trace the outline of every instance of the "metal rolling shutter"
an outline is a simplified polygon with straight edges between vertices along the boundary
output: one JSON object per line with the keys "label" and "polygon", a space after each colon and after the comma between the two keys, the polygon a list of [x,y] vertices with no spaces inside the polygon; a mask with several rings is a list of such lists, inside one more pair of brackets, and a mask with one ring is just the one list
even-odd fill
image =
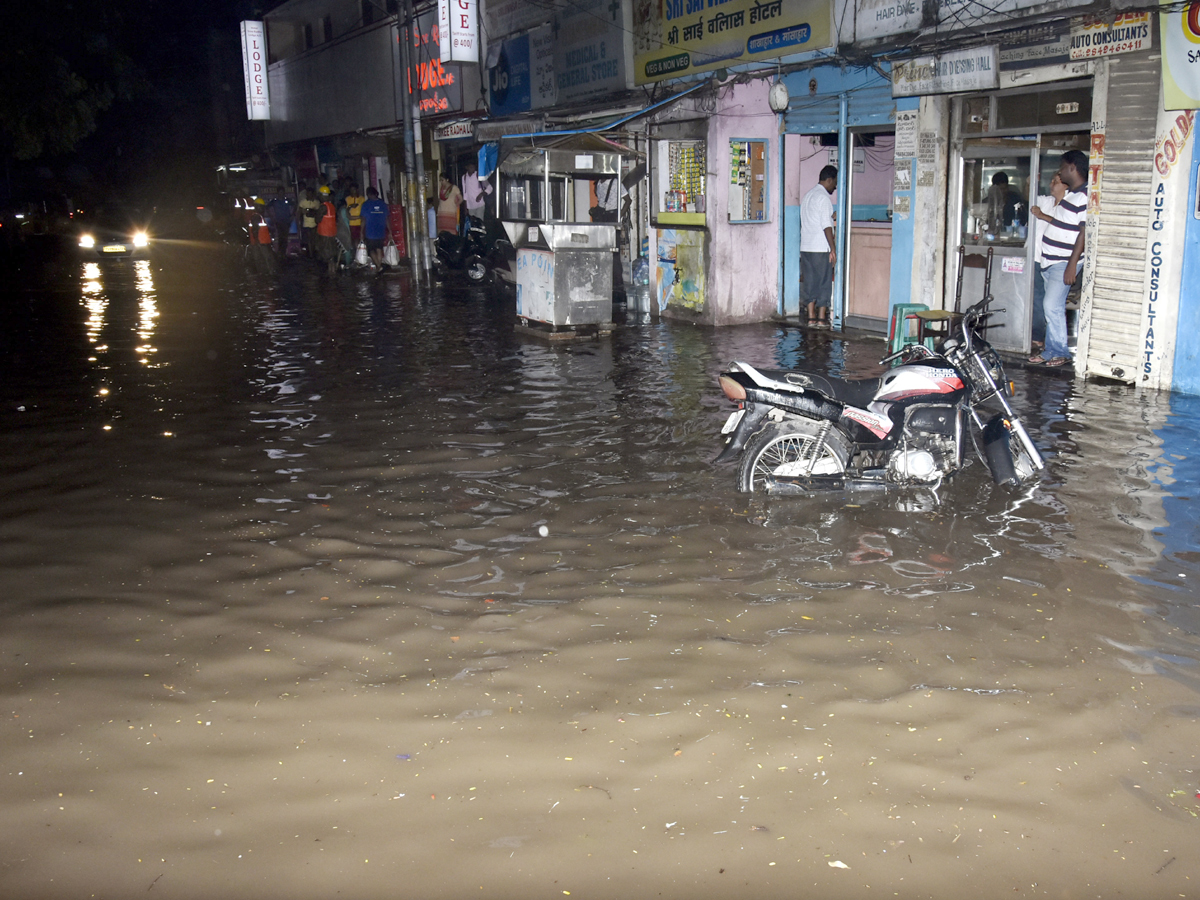
{"label": "metal rolling shutter", "polygon": [[[838,95],[827,95],[815,98],[807,97],[793,98],[785,115],[785,131],[789,133],[835,133],[839,130],[840,103]],[[885,82],[857,87],[848,92],[847,125],[851,127],[889,124],[894,121],[896,104],[891,95],[891,82]]]}
{"label": "metal rolling shutter", "polygon": [[1147,53],[1124,55],[1110,69],[1100,207],[1097,223],[1092,313],[1085,372],[1132,383],[1140,363],[1140,329],[1144,300],[1147,235],[1152,203],[1153,154],[1161,73],[1158,54]]}
{"label": "metal rolling shutter", "polygon": [[835,95],[816,98],[794,98],[790,103],[785,118],[785,131],[792,133],[835,133],[839,130],[840,114],[839,98]]}

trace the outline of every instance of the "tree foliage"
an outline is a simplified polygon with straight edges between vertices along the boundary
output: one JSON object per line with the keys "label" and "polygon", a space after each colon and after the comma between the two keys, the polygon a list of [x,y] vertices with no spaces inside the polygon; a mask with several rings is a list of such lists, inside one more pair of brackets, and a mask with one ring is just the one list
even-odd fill
{"label": "tree foliage", "polygon": [[97,15],[91,7],[86,11],[75,3],[49,0],[27,15],[13,18],[7,35],[7,52],[0,66],[0,152],[19,160],[32,160],[69,153],[83,139],[95,131],[99,116],[117,100],[130,97],[136,80],[132,61],[119,47],[121,19],[110,11]]}

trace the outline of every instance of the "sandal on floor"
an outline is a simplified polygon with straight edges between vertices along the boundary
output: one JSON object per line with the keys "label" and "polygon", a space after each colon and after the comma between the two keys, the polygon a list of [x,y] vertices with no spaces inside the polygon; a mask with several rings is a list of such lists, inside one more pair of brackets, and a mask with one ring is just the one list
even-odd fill
{"label": "sandal on floor", "polygon": [[1039,353],[1028,358],[1027,362],[1034,365],[1041,365],[1046,364],[1047,360]]}
{"label": "sandal on floor", "polygon": [[1064,357],[1055,357],[1048,360],[1044,361],[1043,365],[1047,367],[1061,367],[1067,364],[1070,361]]}

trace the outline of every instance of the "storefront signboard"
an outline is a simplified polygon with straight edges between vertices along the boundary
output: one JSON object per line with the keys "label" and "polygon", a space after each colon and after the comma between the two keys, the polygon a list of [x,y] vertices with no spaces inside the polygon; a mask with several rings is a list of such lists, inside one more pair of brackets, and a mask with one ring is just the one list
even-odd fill
{"label": "storefront signboard", "polygon": [[267,76],[267,58],[266,39],[263,21],[242,21],[240,26],[246,102],[248,119],[253,120],[270,120],[269,90]]}
{"label": "storefront signboard", "polygon": [[553,17],[554,5],[549,3],[531,2],[527,0],[490,0],[484,6],[483,13],[485,29],[489,42],[549,22]]}
{"label": "storefront signboard", "polygon": [[631,86],[628,74],[626,6],[614,0],[573,0],[558,11],[555,21],[556,34],[553,40],[553,76],[558,103],[622,91]]}
{"label": "storefront signboard", "polygon": [[998,48],[996,44],[962,51],[957,51],[933,56],[917,57],[892,66],[892,92],[895,97],[996,89],[998,85]]}
{"label": "storefront signboard", "polygon": [[478,11],[476,0],[439,0],[438,6],[440,35],[440,58],[442,62],[456,62],[479,63]]}
{"label": "storefront signboard", "polygon": [[1071,33],[1067,23],[1060,20],[1025,27],[1001,33],[995,36],[999,46],[999,65],[1001,72],[1068,63],[1070,59]]}
{"label": "storefront signboard", "polygon": [[412,36],[413,62],[407,94],[413,95],[422,115],[435,115],[462,110],[462,86],[460,82],[461,64],[443,64],[441,57],[440,34],[437,10],[430,9],[416,17],[416,28]]}
{"label": "storefront signboard", "polygon": [[831,43],[830,4],[819,0],[729,0],[718,5],[704,0],[663,0],[657,3],[635,2],[633,20],[636,83],[642,84],[756,60],[762,60],[829,47]]}
{"label": "storefront signboard", "polygon": [[1070,56],[1072,60],[1081,60],[1107,56],[1147,49],[1151,44],[1150,13],[1145,12],[1118,14],[1112,23],[1098,20],[1085,20],[1072,26]]}
{"label": "storefront signboard", "polygon": [[453,140],[473,137],[473,123],[469,120],[460,120],[440,125],[433,130],[433,139],[437,141]]}
{"label": "storefront signboard", "polygon": [[497,59],[488,69],[488,82],[490,111],[492,116],[501,116],[528,111],[531,105],[531,75],[529,35],[523,34],[501,42]]}
{"label": "storefront signboard", "polygon": [[[942,34],[970,30],[984,25],[1009,22],[1019,19],[1023,10],[1044,5],[1044,0],[998,0],[988,3],[959,0],[855,0],[855,39],[861,41],[890,37],[920,30],[925,33]],[[1054,5],[1062,9],[1089,5],[1093,0],[1060,0]]]}
{"label": "storefront signboard", "polygon": [[[1170,110],[1200,108],[1200,0],[1193,0],[1183,10],[1165,10],[1160,13],[1160,32],[1163,51],[1162,58],[1162,72],[1164,108]],[[1169,0],[1163,0],[1165,8]]]}

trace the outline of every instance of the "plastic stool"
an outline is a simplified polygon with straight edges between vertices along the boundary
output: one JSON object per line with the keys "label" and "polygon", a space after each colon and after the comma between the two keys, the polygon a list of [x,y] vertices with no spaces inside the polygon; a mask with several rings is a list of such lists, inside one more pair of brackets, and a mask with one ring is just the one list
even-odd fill
{"label": "plastic stool", "polygon": [[909,320],[915,318],[915,313],[929,310],[925,304],[896,304],[892,309],[888,335],[889,353],[895,353],[905,346],[919,341],[919,329],[910,331]]}

